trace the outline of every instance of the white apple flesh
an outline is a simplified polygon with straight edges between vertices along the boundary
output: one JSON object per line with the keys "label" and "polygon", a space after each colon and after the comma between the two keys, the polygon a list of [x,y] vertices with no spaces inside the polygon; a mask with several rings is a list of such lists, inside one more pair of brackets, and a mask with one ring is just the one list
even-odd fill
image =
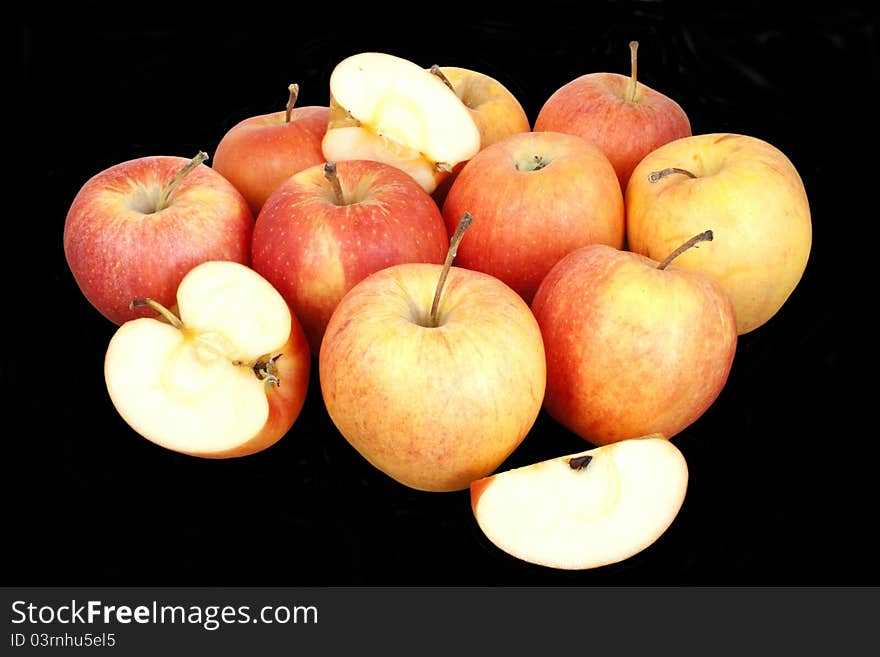
{"label": "white apple flesh", "polygon": [[450,174],[456,164],[467,160],[480,150],[480,131],[470,111],[457,96],[441,79],[410,61],[384,53],[366,52],[346,58],[335,67],[330,78],[330,120],[322,144],[324,157],[329,161],[368,159],[384,162],[405,170],[430,194],[440,181]]}
{"label": "white apple flesh", "polygon": [[105,378],[110,398],[121,416],[133,429],[151,441],[172,450],[188,454],[215,457],[240,456],[262,450],[277,441],[291,427],[303,404],[311,362],[304,334],[280,294],[257,273],[238,263],[214,261],[197,266],[184,277],[177,292],[180,319],[164,309],[165,319],[140,318],[124,323],[112,337],[105,359]]}
{"label": "white apple flesh", "polygon": [[484,478],[471,484],[472,507],[477,522],[488,539],[503,551],[527,562],[556,569],[575,570],[595,568],[623,561],[649,547],[669,528],[684,502],[688,479],[687,463],[679,449],[659,434],[629,439],[587,451],[551,459]]}

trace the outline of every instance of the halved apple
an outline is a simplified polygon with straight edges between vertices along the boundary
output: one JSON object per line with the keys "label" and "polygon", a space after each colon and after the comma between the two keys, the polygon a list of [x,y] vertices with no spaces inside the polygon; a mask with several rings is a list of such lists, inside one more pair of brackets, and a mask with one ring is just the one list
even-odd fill
{"label": "halved apple", "polygon": [[684,501],[688,478],[688,467],[678,448],[658,433],[643,437],[625,440],[587,451],[544,461],[477,480],[471,484],[472,509],[480,527],[490,541],[502,550],[524,561],[553,568],[571,570],[595,568],[625,560],[653,544],[672,523]]}
{"label": "halved apple", "polygon": [[302,328],[282,297],[266,279],[242,264],[224,261],[210,261],[193,268],[182,280],[176,292],[180,317],[148,299],[134,301],[134,305],[151,306],[161,314],[159,318],[140,318],[124,323],[112,337],[105,357],[104,374],[109,395],[118,412],[134,430],[156,444],[181,453],[216,458],[249,455],[272,445],[289,430],[302,408],[309,379],[310,355]]}
{"label": "halved apple", "polygon": [[408,60],[384,53],[366,52],[347,57],[335,67],[330,78],[330,116],[327,130],[322,143],[323,154],[328,161],[360,159],[376,160],[398,167],[411,175],[430,194],[457,164],[469,159],[480,150],[480,131],[470,111],[456,94],[436,75]]}

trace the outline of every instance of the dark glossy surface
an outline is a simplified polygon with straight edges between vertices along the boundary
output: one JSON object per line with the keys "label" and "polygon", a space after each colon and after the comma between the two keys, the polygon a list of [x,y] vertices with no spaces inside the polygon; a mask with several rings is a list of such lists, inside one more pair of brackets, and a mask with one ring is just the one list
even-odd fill
{"label": "dark glossy surface", "polygon": [[[610,3],[602,9],[549,0],[520,11],[512,5],[452,2],[429,13],[410,8],[400,29],[372,2],[369,10],[318,4],[299,13],[288,3],[239,5],[228,11],[203,3],[207,16],[168,3],[127,9],[117,3],[20,10],[14,15],[15,91],[10,96],[12,142],[24,146],[6,183],[8,240],[4,280],[15,304],[5,310],[2,367],[6,498],[3,505],[6,584],[34,585],[645,584],[879,584],[876,544],[878,438],[871,417],[876,395],[876,346],[862,337],[876,299],[876,271],[868,270],[876,245],[876,184],[865,167],[877,137],[869,91],[878,84],[877,23],[869,10],[830,5],[824,10],[782,10],[753,1],[710,10],[669,2]],[[627,562],[595,571],[564,573],[523,564],[489,545],[472,518],[468,493],[429,494],[406,490],[369,466],[337,433],[323,408],[316,371],[301,418],[283,442],[255,457],[221,462],[199,460],[162,450],[134,434],[115,413],[104,388],[101,360],[114,328],[86,303],[67,269],[61,245],[64,216],[75,194],[88,177],[117,162],[146,155],[210,153],[228,128],[247,116],[283,109],[290,81],[300,83],[302,105],[328,103],[328,74],[339,59],[363,50],[383,50],[421,63],[470,67],[498,78],[520,99],[532,122],[549,94],[582,73],[608,70],[628,73],[628,40],[640,40],[640,80],[678,100],[690,117],[694,133],[729,131],[761,137],[785,151],[803,176],[813,211],[814,246],[806,274],[790,300],[771,322],[741,339],[728,384],[710,411],[674,440],[688,459],[691,477],[686,503],[672,527],[655,545]],[[543,415],[504,468],[584,449],[585,443]]]}

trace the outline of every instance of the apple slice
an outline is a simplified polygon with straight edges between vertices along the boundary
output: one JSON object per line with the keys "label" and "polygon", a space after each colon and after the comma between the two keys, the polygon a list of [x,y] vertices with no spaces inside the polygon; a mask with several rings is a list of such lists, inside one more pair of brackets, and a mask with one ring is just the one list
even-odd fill
{"label": "apple slice", "polygon": [[330,114],[328,128],[322,143],[324,157],[329,161],[368,159],[380,161],[400,168],[416,179],[428,193],[432,192],[440,181],[451,173],[455,165],[471,158],[480,150],[480,131],[470,111],[456,94],[439,78],[413,62],[384,53],[366,52],[346,58],[335,67],[330,78]]}
{"label": "apple slice", "polygon": [[477,480],[471,484],[472,508],[478,524],[489,540],[502,550],[524,561],[553,568],[571,570],[594,568],[625,560],[653,544],[672,523],[684,501],[688,478],[687,464],[680,451],[659,433],[640,438],[625,440],[587,451],[544,461]]}
{"label": "apple slice", "polygon": [[304,333],[283,298],[264,278],[246,266],[227,261],[209,261],[192,269],[182,280],[177,292],[180,318],[151,300],[134,301],[136,305],[153,306],[164,319],[140,318],[123,323],[111,340],[105,358],[105,380],[110,397],[119,414],[133,429],[151,441],[172,450],[205,457],[229,457],[255,453],[276,442],[289,430],[302,408],[308,383],[310,357]]}

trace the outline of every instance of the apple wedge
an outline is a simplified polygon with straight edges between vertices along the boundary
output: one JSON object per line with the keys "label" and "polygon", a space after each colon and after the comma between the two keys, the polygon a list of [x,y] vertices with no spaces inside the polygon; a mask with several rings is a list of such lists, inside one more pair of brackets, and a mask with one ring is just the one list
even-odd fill
{"label": "apple wedge", "polygon": [[329,161],[360,159],[375,160],[398,167],[412,176],[428,193],[432,192],[440,181],[451,173],[456,164],[469,159],[480,150],[480,131],[470,111],[456,94],[439,78],[412,62],[386,53],[366,52],[347,57],[335,67],[330,78],[330,113],[328,127],[322,142],[323,156]]}
{"label": "apple wedge", "polygon": [[160,318],[139,318],[124,323],[112,337],[105,358],[104,377],[110,397],[119,414],[134,430],[156,444],[181,453],[214,458],[252,454],[273,444],[289,430],[302,408],[308,383],[310,355],[303,331],[280,294],[260,275],[241,264],[225,261],[209,261],[192,269],[182,280],[177,292],[180,318],[150,299],[134,301],[134,305],[151,306],[160,313]]}
{"label": "apple wedge", "polygon": [[639,438],[629,439],[587,451],[544,461],[474,481],[470,487],[473,513],[481,529],[490,541],[502,550],[524,561],[547,567],[569,570],[589,569],[620,562],[640,552],[656,541],[672,523],[683,503],[688,481],[688,469],[681,451],[659,433]]}

